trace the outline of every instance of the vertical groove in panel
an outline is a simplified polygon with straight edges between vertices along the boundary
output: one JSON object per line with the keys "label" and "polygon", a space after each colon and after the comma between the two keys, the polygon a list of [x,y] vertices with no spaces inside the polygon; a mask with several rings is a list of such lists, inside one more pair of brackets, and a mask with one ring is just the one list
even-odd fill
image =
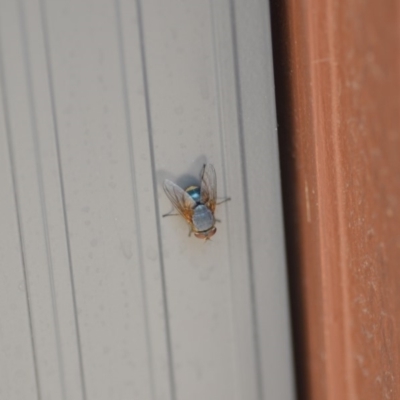
{"label": "vertical groove in panel", "polygon": [[121,70],[122,89],[123,93],[124,113],[128,146],[132,191],[136,230],[136,237],[138,252],[139,269],[140,273],[142,296],[144,311],[144,321],[146,336],[146,344],[148,356],[148,365],[150,381],[150,387],[151,399],[155,400],[156,398],[153,358],[153,352],[151,343],[148,305],[144,267],[143,244],[141,237],[142,235],[139,207],[139,202],[137,192],[137,182],[135,168],[135,161],[133,151],[133,135],[130,117],[130,107],[128,91],[127,75],[125,63],[124,40],[122,29],[122,22],[121,15],[120,0],[115,0],[116,22],[117,27],[119,59]]}
{"label": "vertical groove in panel", "polygon": [[10,162],[10,167],[13,192],[18,230],[18,234],[21,251],[21,258],[24,280],[24,287],[26,295],[26,303],[29,322],[30,337],[34,367],[34,372],[36,387],[36,396],[38,400],[41,400],[41,388],[39,378],[39,374],[37,358],[37,354],[34,331],[32,312],[30,301],[30,292],[28,272],[26,266],[26,261],[24,240],[22,230],[18,189],[16,179],[16,169],[15,165],[13,144],[12,139],[11,126],[9,114],[6,82],[3,59],[2,38],[0,34],[0,80],[4,113],[6,133],[6,138]]}
{"label": "vertical groove in panel", "polygon": [[155,169],[154,147],[150,106],[149,90],[147,72],[147,68],[145,48],[142,14],[141,0],[136,0],[136,6],[138,18],[138,24],[140,47],[141,60],[143,73],[144,95],[145,101],[145,108],[147,121],[149,145],[151,165],[152,182],[154,197],[154,203],[156,215],[157,239],[157,243],[159,251],[160,267],[162,288],[163,304],[165,318],[166,338],[167,349],[168,357],[171,398],[173,400],[177,400],[175,383],[174,368],[172,346],[171,332],[169,320],[169,315],[166,278],[165,269],[164,258],[162,250],[162,243],[160,217],[158,197],[157,196],[157,187]]}
{"label": "vertical groove in panel", "polygon": [[56,298],[52,255],[51,252],[48,226],[46,201],[44,193],[43,172],[42,170],[40,148],[36,115],[36,110],[33,95],[34,90],[31,73],[31,62],[29,52],[28,37],[26,29],[25,11],[21,0],[18,0],[19,14],[19,18],[22,40],[27,86],[30,120],[32,128],[32,138],[34,146],[36,169],[40,198],[41,213],[45,240],[46,255],[48,267],[49,280],[51,291],[52,310],[55,328],[55,332],[57,348],[57,358],[59,370],[59,375],[63,400],[66,400],[66,387],[62,352],[61,347],[61,340],[59,318]]}
{"label": "vertical groove in panel", "polygon": [[[224,194],[227,197],[227,181],[226,177],[227,173],[227,158],[225,152],[225,147],[223,131],[224,129],[222,116],[221,101],[222,96],[221,92],[220,71],[220,65],[217,46],[215,13],[213,5],[213,0],[210,0],[210,11],[212,34],[212,40],[214,63],[214,71],[216,90],[216,108],[219,132],[218,133],[220,143],[222,163],[222,170]],[[231,321],[232,330],[235,343],[236,343],[238,339],[235,327],[234,292],[233,285],[233,271],[231,267],[229,269],[229,281]],[[228,209],[226,206],[224,211],[225,215],[225,219],[228,245],[228,265],[232,267],[232,241],[229,223]],[[237,347],[234,345],[232,358],[233,368],[237,376],[239,372],[237,366],[238,360]]]}
{"label": "vertical groove in panel", "polygon": [[65,230],[67,252],[73,302],[75,329],[76,327],[77,344],[79,360],[79,368],[83,399],[86,400],[87,396],[83,361],[81,337],[79,325],[75,284],[75,280],[72,262],[71,249],[69,234],[68,218],[67,216],[65,192],[63,172],[62,167],[60,145],[58,127],[56,112],[56,108],[52,69],[50,49],[45,0],[40,0],[40,10],[42,27],[44,44],[49,87],[51,106],[51,110],[56,148],[58,172],[60,185],[63,219]]}
{"label": "vertical groove in panel", "polygon": [[238,47],[236,29],[236,20],[234,0],[230,0],[230,13],[232,33],[233,55],[233,64],[234,70],[238,125],[240,149],[242,181],[244,192],[245,224],[248,265],[249,271],[251,303],[252,308],[251,312],[253,325],[254,349],[257,375],[257,386],[258,396],[260,400],[264,399],[262,380],[262,371],[260,345],[258,330],[257,303],[256,302],[254,269],[251,242],[251,231],[249,223],[250,217],[248,190],[248,185],[246,171],[246,158],[244,146],[243,116],[239,70],[239,66]]}
{"label": "vertical groove in panel", "polygon": [[[210,8],[212,31],[213,52],[214,62],[214,72],[216,88],[217,100],[217,105],[216,105],[218,125],[219,128],[218,133],[221,150],[222,166],[223,187],[224,191],[224,196],[228,196],[227,193],[227,182],[226,178],[227,170],[224,137],[222,133],[224,129],[222,120],[221,99],[221,87],[219,71],[220,71],[219,60],[217,53],[217,47],[215,35],[215,17],[213,8],[212,3],[214,1],[210,0]],[[228,211],[225,206],[225,216],[227,228],[228,243],[228,247],[229,259],[231,256],[231,242],[232,242],[230,233],[229,224]],[[232,290],[232,279],[231,280],[230,285]]]}

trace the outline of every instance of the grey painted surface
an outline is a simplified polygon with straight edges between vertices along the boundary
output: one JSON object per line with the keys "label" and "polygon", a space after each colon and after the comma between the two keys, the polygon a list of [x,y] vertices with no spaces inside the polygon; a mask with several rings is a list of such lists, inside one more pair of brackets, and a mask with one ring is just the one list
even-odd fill
{"label": "grey painted surface", "polygon": [[[0,314],[0,399],[145,400],[250,400],[294,398],[288,305],[283,238],[268,5],[260,1],[165,1],[47,0],[0,0]],[[232,201],[217,208],[218,232],[208,244],[187,235],[189,229],[180,218],[161,219],[160,215],[172,209],[160,186],[165,177],[187,185],[197,176],[204,161],[212,162],[217,169],[220,197],[231,196]]]}

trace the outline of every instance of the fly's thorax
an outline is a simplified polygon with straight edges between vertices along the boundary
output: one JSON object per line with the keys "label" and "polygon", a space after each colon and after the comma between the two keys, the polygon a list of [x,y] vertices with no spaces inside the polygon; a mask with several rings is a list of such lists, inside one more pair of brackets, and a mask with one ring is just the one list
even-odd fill
{"label": "fly's thorax", "polygon": [[214,216],[210,209],[208,208],[204,205],[200,204],[201,205],[197,205],[194,211],[192,219],[193,226],[195,231],[200,232],[208,231],[210,229],[214,226],[215,222]]}
{"label": "fly's thorax", "polygon": [[190,196],[197,204],[200,204],[201,200],[201,196],[200,187],[196,186],[190,186],[185,190]]}

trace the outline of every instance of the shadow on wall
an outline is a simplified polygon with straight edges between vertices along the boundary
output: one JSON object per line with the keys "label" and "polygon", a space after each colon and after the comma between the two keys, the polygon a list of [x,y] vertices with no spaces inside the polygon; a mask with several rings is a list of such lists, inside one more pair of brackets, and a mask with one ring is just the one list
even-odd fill
{"label": "shadow on wall", "polygon": [[185,189],[190,186],[193,185],[199,186],[200,182],[200,172],[203,166],[203,165],[207,163],[207,159],[205,155],[201,155],[193,162],[189,168],[182,166],[182,170],[187,170],[188,172],[178,176],[173,175],[173,174],[166,170],[162,169],[156,171],[157,183],[158,185],[162,186],[165,179],[168,179],[175,183],[182,188]]}

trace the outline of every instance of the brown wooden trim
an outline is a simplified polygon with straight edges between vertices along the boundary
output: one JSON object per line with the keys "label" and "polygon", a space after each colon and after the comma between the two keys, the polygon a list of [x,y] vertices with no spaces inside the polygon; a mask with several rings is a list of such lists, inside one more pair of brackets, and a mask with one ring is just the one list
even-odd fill
{"label": "brown wooden trim", "polygon": [[290,272],[299,399],[322,400],[400,399],[400,83],[400,30],[399,3],[394,0],[383,1],[343,0],[289,0],[271,2],[278,116],[288,257]]}

